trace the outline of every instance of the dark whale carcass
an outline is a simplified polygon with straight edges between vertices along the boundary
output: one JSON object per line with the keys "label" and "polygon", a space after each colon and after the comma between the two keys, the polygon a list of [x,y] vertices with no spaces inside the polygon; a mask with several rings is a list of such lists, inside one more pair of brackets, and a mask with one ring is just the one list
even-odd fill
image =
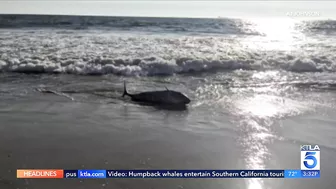
{"label": "dark whale carcass", "polygon": [[190,103],[190,99],[188,97],[181,93],[176,91],[170,90],[166,88],[166,90],[158,91],[153,91],[143,92],[136,94],[129,94],[127,91],[125,81],[124,84],[124,91],[122,97],[127,96],[131,97],[131,101],[141,102],[159,105],[185,105],[189,103]]}

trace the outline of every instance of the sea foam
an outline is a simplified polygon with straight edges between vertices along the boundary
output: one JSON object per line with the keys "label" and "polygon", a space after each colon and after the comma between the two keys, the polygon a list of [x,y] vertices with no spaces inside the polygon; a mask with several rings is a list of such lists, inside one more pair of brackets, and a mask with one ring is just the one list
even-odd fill
{"label": "sea foam", "polygon": [[135,59],[138,61],[133,61],[118,59],[101,59],[101,63],[95,60],[96,63],[80,61],[72,61],[66,60],[60,63],[55,63],[48,61],[40,61],[36,60],[32,62],[24,60],[25,64],[16,59],[5,61],[0,61],[0,70],[4,72],[38,73],[61,73],[85,75],[95,75],[112,74],[130,76],[144,76],[167,75],[190,73],[227,71],[240,69],[247,70],[276,70],[280,69],[288,71],[299,72],[324,72],[322,71],[334,72],[336,67],[334,63],[330,63],[331,66],[323,65],[317,63],[310,59],[297,59],[285,62],[278,62],[272,66],[271,62],[264,62],[249,60],[215,60],[193,59],[173,59],[167,60],[155,58],[154,60],[150,61],[142,59]]}

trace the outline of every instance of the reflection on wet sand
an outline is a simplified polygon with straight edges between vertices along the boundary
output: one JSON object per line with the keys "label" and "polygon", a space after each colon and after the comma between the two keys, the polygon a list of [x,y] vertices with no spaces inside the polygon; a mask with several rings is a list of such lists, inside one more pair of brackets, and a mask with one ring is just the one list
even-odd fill
{"label": "reflection on wet sand", "polygon": [[[235,103],[237,110],[235,112],[238,118],[237,124],[241,131],[241,136],[238,138],[243,149],[246,165],[246,169],[267,169],[266,162],[270,157],[269,146],[274,140],[278,138],[271,128],[275,121],[279,118],[292,114],[296,104],[283,104],[283,99],[277,96],[262,94],[257,95],[253,95],[244,99],[241,99]],[[248,189],[263,189],[265,188],[263,179],[247,179]]]}

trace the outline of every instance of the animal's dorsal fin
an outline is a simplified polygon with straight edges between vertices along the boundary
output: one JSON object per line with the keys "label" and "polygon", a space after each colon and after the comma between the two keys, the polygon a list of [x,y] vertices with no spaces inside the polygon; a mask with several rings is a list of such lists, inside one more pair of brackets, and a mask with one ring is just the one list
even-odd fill
{"label": "animal's dorsal fin", "polygon": [[124,95],[129,95],[126,89],[126,82],[124,80],[124,91],[122,97],[126,96]]}
{"label": "animal's dorsal fin", "polygon": [[169,90],[165,85],[166,90],[169,91]]}

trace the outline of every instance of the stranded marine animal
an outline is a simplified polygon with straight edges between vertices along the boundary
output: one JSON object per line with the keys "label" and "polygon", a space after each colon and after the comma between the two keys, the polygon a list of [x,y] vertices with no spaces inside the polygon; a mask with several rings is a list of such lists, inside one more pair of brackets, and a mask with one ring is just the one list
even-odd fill
{"label": "stranded marine animal", "polygon": [[125,81],[124,84],[124,91],[122,97],[127,96],[131,97],[132,101],[148,103],[159,105],[185,105],[189,103],[190,103],[190,99],[188,97],[181,93],[176,91],[170,90],[167,87],[166,90],[158,91],[153,91],[143,92],[136,94],[129,94],[127,91]]}

